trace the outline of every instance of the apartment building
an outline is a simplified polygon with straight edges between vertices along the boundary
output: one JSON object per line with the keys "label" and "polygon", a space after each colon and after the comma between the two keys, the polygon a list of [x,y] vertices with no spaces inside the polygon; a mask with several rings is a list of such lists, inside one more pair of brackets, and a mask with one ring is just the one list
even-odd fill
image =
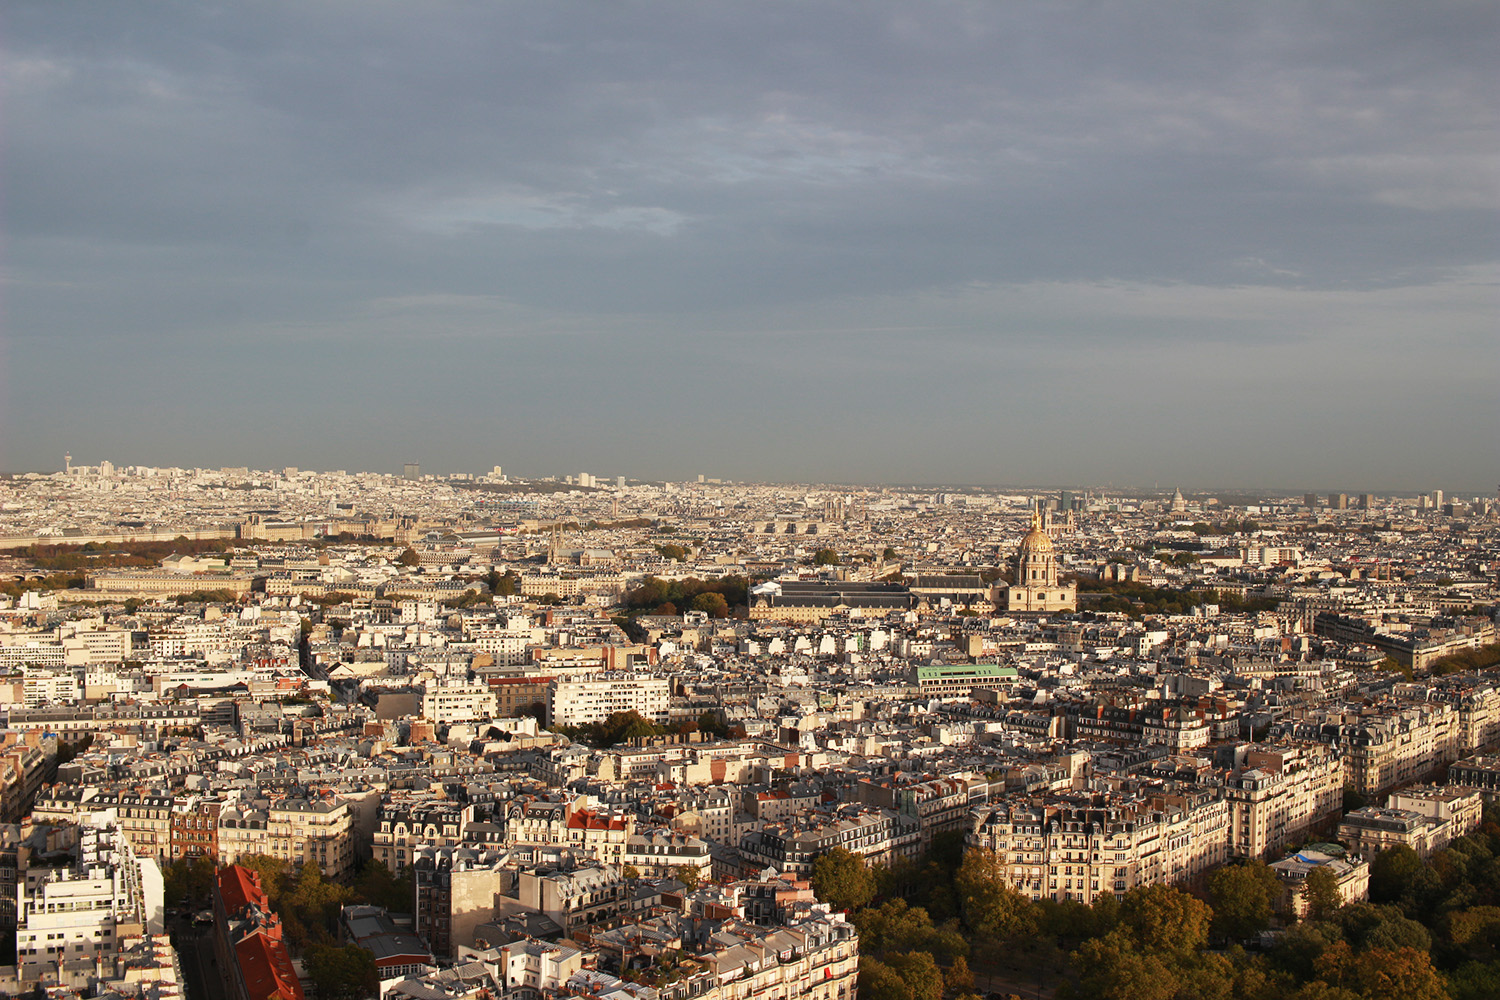
{"label": "apartment building", "polygon": [[769,867],[796,877],[809,877],[817,857],[832,849],[841,848],[861,857],[869,864],[887,864],[901,856],[915,861],[922,854],[922,835],[920,821],[914,816],[879,808],[852,804],[843,806],[835,812],[813,811],[751,829],[742,835],[738,844],[740,858],[746,871],[758,871]]}
{"label": "apartment building", "polygon": [[69,665],[89,665],[118,662],[132,658],[134,647],[133,642],[134,634],[130,629],[100,628],[79,630],[70,635],[63,635],[61,641],[65,662]]}
{"label": "apartment building", "polygon": [[493,719],[496,715],[495,693],[490,685],[482,681],[471,682],[463,679],[444,678],[425,681],[421,702],[422,717],[439,725]]}
{"label": "apartment building", "polygon": [[1331,828],[1341,814],[1345,779],[1344,762],[1328,747],[1280,745],[1250,748],[1245,754],[1244,765],[1223,777],[1223,794],[1229,806],[1229,852],[1234,857],[1261,858],[1313,832]]}
{"label": "apartment building", "polygon": [[1188,787],[1136,796],[1108,792],[1077,796],[1044,796],[1005,801],[977,810],[968,844],[994,853],[1013,888],[1032,899],[1074,900],[1089,903],[1102,894],[1121,894],[1138,886],[1184,881],[1228,860],[1228,805],[1213,789]]}
{"label": "apartment building", "polygon": [[667,830],[652,830],[633,834],[627,838],[621,857],[622,867],[634,867],[643,877],[675,877],[680,869],[692,870],[705,880],[711,875],[712,859],[709,845],[701,839]]}
{"label": "apartment building", "polygon": [[414,861],[416,893],[415,910],[415,929],[437,957],[450,959],[456,957],[459,946],[473,946],[475,928],[491,919],[510,881],[505,855],[497,851],[454,847],[422,848]]}
{"label": "apartment building", "polygon": [[0,822],[11,823],[19,822],[28,811],[46,782],[56,776],[57,738],[34,732],[25,734],[7,733],[0,744]]}
{"label": "apartment building", "polygon": [[1002,666],[992,663],[969,664],[929,664],[913,668],[912,679],[922,699],[969,700],[975,690],[1008,691],[1018,682],[1018,670],[1012,666]]}
{"label": "apartment building", "polygon": [[549,725],[579,725],[603,721],[615,713],[635,711],[648,720],[658,723],[668,722],[670,703],[670,684],[667,678],[634,673],[594,674],[555,677],[549,685],[547,719]]}
{"label": "apartment building", "polygon": [[622,865],[627,842],[634,831],[635,819],[631,814],[575,805],[568,812],[564,843],[604,864],[618,866]]}
{"label": "apartment building", "polygon": [[316,863],[327,878],[338,879],[352,872],[355,862],[353,819],[345,801],[331,797],[308,799],[290,797],[272,800],[267,811],[266,828],[266,849],[255,853],[265,853],[298,867],[309,862]]}
{"label": "apartment building", "polygon": [[544,715],[549,698],[550,685],[554,678],[551,674],[530,676],[489,676],[484,679],[494,692],[496,718],[507,718],[529,713],[539,707]]}
{"label": "apartment building", "polygon": [[517,894],[520,903],[544,914],[564,929],[566,935],[572,936],[576,930],[610,924],[628,914],[630,897],[628,886],[616,867],[595,865],[562,870],[523,871],[518,875]]}
{"label": "apartment building", "polygon": [[1448,777],[1449,783],[1478,789],[1486,802],[1493,803],[1500,801],[1500,756],[1488,755],[1479,755],[1466,758],[1452,765],[1449,770]]}
{"label": "apartment building", "polygon": [[379,807],[376,830],[372,833],[372,857],[393,872],[399,872],[409,866],[419,850],[425,847],[457,847],[462,841],[464,828],[475,820],[475,806],[445,799],[422,799],[413,801],[399,800],[383,802]]}
{"label": "apartment building", "polygon": [[130,842],[135,853],[140,856],[153,858],[164,865],[172,859],[172,817],[175,801],[173,795],[106,791],[86,801],[85,807],[88,811],[105,814]]}
{"label": "apartment building", "polygon": [[1424,858],[1444,849],[1453,840],[1477,829],[1481,821],[1483,806],[1482,793],[1476,789],[1452,785],[1416,787],[1393,794],[1388,798],[1385,807],[1365,807],[1346,814],[1338,829],[1339,839],[1354,853],[1370,858],[1393,846],[1407,846]]}
{"label": "apartment building", "polygon": [[1346,905],[1368,899],[1369,863],[1360,857],[1344,858],[1308,848],[1268,865],[1282,882],[1283,892],[1276,906],[1278,911],[1297,920],[1306,918],[1310,908],[1306,880],[1311,871],[1320,868],[1334,875],[1341,902]]}
{"label": "apartment building", "polygon": [[80,827],[76,858],[66,867],[29,867],[17,874],[16,949],[20,978],[25,982],[36,982],[44,972],[56,972],[61,963],[74,961],[111,962],[123,938],[164,933],[163,877],[154,860],[137,852],[130,841],[116,827]]}
{"label": "apartment building", "polygon": [[1448,702],[1429,701],[1413,704],[1392,702],[1332,715],[1325,720],[1310,720],[1294,725],[1289,735],[1298,742],[1320,742],[1337,748],[1343,753],[1346,783],[1367,798],[1377,798],[1396,787],[1422,780],[1459,758],[1463,741],[1458,709]]}

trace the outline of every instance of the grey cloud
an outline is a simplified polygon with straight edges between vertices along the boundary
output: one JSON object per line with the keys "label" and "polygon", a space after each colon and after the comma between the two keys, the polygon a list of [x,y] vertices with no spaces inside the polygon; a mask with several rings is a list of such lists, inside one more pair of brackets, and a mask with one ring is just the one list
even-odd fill
{"label": "grey cloud", "polygon": [[[1302,371],[1264,382],[1272,398],[1307,373],[1379,426],[1334,332],[1392,290],[1426,289],[1428,305],[1409,314],[1432,351],[1476,351],[1468,369],[1500,376],[1472,330],[1494,316],[1494,300],[1457,291],[1452,276],[1493,264],[1499,203],[1492,68],[1497,12],[1487,4],[966,4],[840,3],[442,4],[292,2],[260,4],[11,4],[4,35],[6,321],[12,379],[7,425],[41,396],[64,390],[147,414],[110,376],[174,380],[183,405],[212,399],[228,413],[214,442],[173,441],[210,462],[214,448],[271,449],[236,430],[263,400],[204,389],[268,351],[286,360],[280,420],[316,424],[380,391],[389,417],[366,425],[372,438],[303,443],[302,465],[379,464],[393,434],[408,451],[445,449],[456,466],[483,446],[477,436],[443,441],[451,376],[512,423],[545,384],[620,383],[624,401],[657,387],[711,408],[717,422],[680,434],[673,454],[743,465],[740,475],[800,475],[826,462],[849,478],[985,478],[967,467],[994,439],[985,424],[1026,427],[970,393],[1001,386],[1007,400],[1050,401],[1076,413],[1026,428],[1036,443],[1010,442],[1017,479],[1104,467],[1118,448],[1087,445],[1116,381],[1021,361],[1043,339],[1061,352],[1116,351],[1115,375],[1175,366],[1161,351],[1193,348],[1172,389],[1185,397],[1233,363],[1235,345],[1302,345]],[[1143,458],[1189,482],[1212,448],[1148,432],[1171,409],[1125,386],[1119,411]],[[550,426],[519,447],[546,470],[554,456],[600,454],[599,414],[584,405],[577,427]],[[75,418],[8,442],[0,464],[35,467],[99,422],[86,405]],[[1199,419],[1227,441],[1268,420],[1248,397]],[[817,417],[839,446],[811,448],[767,410]],[[1321,464],[1311,448],[1247,470],[1281,482]],[[1403,331],[1375,323],[1362,349],[1379,358],[1400,356]],[[1415,401],[1444,383],[1419,371],[1401,413],[1417,426],[1433,423]],[[1141,287],[1163,310],[1134,316],[1109,287]],[[329,365],[361,376],[335,387],[314,374]],[[638,439],[618,439],[636,463],[656,461]],[[1465,404],[1495,416],[1495,400],[1468,393]],[[946,443],[906,458],[939,427]],[[1456,446],[1447,475],[1469,475]],[[743,433],[756,420],[777,434]]]}

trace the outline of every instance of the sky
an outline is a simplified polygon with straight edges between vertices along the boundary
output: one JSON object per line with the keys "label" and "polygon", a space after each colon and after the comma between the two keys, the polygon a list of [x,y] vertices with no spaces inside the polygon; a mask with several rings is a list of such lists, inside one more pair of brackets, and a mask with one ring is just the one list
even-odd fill
{"label": "sky", "polygon": [[920,482],[1493,492],[1500,477],[1500,147],[1496,80],[1500,3],[1118,3],[704,2],[111,2],[9,1],[0,18],[0,471],[51,470],[76,463],[336,469],[462,471],[827,482]]}

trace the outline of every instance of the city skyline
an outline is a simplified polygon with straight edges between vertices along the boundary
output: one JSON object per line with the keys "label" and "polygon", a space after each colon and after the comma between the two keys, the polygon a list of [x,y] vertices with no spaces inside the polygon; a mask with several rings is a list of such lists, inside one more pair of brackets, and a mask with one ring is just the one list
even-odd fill
{"label": "city skyline", "polygon": [[811,4],[456,6],[293,4],[224,9],[15,3],[4,17],[4,314],[0,337],[0,471],[50,470],[68,448],[153,464],[390,468],[415,455],[433,469],[487,468],[494,453],[519,470],[595,468],[666,480],[693,475],[794,482],[1227,484],[1239,489],[1493,492],[1500,396],[1497,129],[1491,76],[1497,11],[1479,4],[1153,8],[1125,3],[998,7]]}
{"label": "city skyline", "polygon": [[327,467],[317,468],[271,463],[264,467],[221,464],[198,466],[117,462],[100,455],[90,462],[66,453],[63,466],[56,469],[0,470],[0,476],[48,475],[59,472],[100,471],[100,462],[107,463],[106,475],[121,475],[127,470],[145,470],[211,473],[239,469],[278,476],[297,474],[367,476],[428,479],[440,481],[497,478],[491,474],[503,469],[505,480],[518,486],[530,483],[557,483],[604,491],[630,486],[686,485],[798,487],[813,489],[928,489],[1021,494],[1051,492],[1103,495],[1116,492],[1132,496],[1169,495],[1175,491],[1202,498],[1219,492],[1242,500],[1251,495],[1288,498],[1318,495],[1320,502],[1330,496],[1344,495],[1351,504],[1362,494],[1383,498],[1427,496],[1469,497],[1483,501],[1500,494],[1500,487],[1471,489],[1446,484],[1442,486],[1358,487],[1325,483],[1277,486],[1249,483],[1156,482],[1144,483],[1083,481],[1037,482],[830,480],[755,479],[718,474],[692,473],[667,476],[638,476],[615,469],[607,473],[585,472],[592,482],[580,482],[580,473],[542,470],[470,463],[469,467],[436,469],[407,461],[384,468]]}

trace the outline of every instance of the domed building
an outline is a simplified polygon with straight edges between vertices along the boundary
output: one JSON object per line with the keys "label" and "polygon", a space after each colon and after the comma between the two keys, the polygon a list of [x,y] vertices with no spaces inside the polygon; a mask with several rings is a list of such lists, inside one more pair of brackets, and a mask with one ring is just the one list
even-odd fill
{"label": "domed building", "polygon": [[995,602],[1004,611],[1037,613],[1073,611],[1077,606],[1076,584],[1060,582],[1056,553],[1052,540],[1042,526],[1040,512],[1033,511],[1031,530],[1023,538],[1017,552],[1015,582],[1006,588],[1002,597]]}

